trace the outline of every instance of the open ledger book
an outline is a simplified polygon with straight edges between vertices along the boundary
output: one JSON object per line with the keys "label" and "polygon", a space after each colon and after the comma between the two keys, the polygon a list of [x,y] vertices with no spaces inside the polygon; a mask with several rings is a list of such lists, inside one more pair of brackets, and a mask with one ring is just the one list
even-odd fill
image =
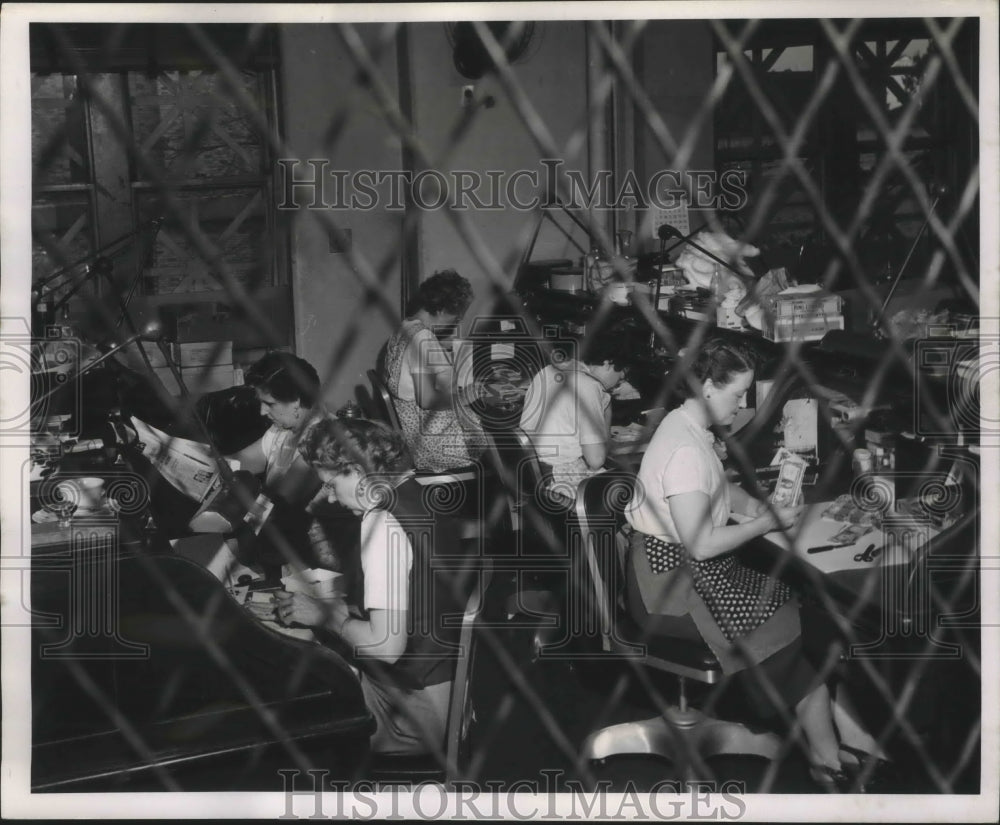
{"label": "open ledger book", "polygon": [[[224,481],[219,466],[208,445],[187,439],[169,435],[132,416],[131,422],[138,436],[138,446],[153,468],[178,491],[199,503],[199,508],[189,523],[190,529],[196,532],[230,532],[240,520],[250,524],[258,534],[274,504],[261,492],[249,510],[241,505]],[[238,461],[226,458],[229,468],[235,472],[241,467]]]}

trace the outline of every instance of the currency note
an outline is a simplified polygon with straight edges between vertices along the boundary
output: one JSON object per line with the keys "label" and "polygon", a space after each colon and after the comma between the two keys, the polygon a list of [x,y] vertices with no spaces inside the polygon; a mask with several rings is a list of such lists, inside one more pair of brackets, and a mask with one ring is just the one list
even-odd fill
{"label": "currency note", "polygon": [[797,505],[806,468],[806,461],[793,454],[785,457],[782,461],[774,491],[771,496],[771,503],[777,507],[791,507]]}
{"label": "currency note", "polygon": [[846,526],[830,539],[830,543],[847,545],[856,543],[865,535],[873,529],[869,526],[860,524],[852,524]]}
{"label": "currency note", "polygon": [[872,526],[877,526],[877,514],[861,509],[850,494],[842,494],[823,512],[822,517],[835,521]]}

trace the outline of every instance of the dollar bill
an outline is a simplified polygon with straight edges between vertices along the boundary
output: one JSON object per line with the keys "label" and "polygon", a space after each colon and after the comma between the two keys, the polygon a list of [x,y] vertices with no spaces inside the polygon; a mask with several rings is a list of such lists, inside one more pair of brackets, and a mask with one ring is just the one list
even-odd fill
{"label": "dollar bill", "polygon": [[830,539],[830,543],[847,545],[854,544],[858,541],[865,535],[873,529],[869,526],[860,524],[853,524],[846,526]]}
{"label": "dollar bill", "polygon": [[771,503],[777,507],[794,507],[798,502],[806,467],[806,462],[797,456],[790,455],[782,461],[774,491],[771,497]]}
{"label": "dollar bill", "polygon": [[835,521],[872,526],[877,526],[877,515],[873,512],[862,510],[850,494],[842,494],[822,513],[823,517]]}

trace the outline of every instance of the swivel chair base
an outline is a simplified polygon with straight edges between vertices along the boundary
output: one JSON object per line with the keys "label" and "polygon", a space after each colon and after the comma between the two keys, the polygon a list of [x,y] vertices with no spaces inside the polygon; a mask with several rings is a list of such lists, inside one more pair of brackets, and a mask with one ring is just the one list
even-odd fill
{"label": "swivel chair base", "polygon": [[659,716],[644,720],[613,725],[589,735],[583,744],[582,755],[589,760],[602,760],[614,755],[629,754],[658,755],[678,765],[686,764],[689,768],[694,761],[720,755],[755,755],[771,760],[777,757],[781,744],[780,740],[775,734],[767,732],[756,733],[739,723],[714,719],[692,708],[684,710],[672,706]]}

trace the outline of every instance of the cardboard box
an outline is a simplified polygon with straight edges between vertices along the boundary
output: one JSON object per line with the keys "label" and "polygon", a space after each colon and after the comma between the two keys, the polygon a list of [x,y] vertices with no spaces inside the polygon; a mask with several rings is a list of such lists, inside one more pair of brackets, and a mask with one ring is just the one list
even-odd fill
{"label": "cardboard box", "polygon": [[199,367],[233,365],[233,346],[231,341],[213,341],[211,342],[201,342],[181,343],[177,345],[179,364],[183,369]]}
{"label": "cardboard box", "polygon": [[[135,342],[124,348],[115,357],[122,361],[131,369],[144,372],[146,365],[139,351],[140,342]],[[146,355],[150,364],[154,369],[167,367],[167,363],[162,349],[156,342],[141,342],[142,350]],[[164,342],[164,346],[176,363],[176,351],[170,342]]]}
{"label": "cardboard box", "polygon": [[769,311],[775,318],[792,317],[825,317],[842,314],[842,298],[826,290],[821,289],[810,293],[804,293],[798,292],[790,294],[780,293],[770,296],[766,300],[765,314]]}
{"label": "cardboard box", "polygon": [[191,393],[197,395],[222,389],[226,389],[234,386],[234,367],[230,364],[221,366],[203,367],[190,367],[181,369],[181,376],[185,384]]}
{"label": "cardboard box", "polygon": [[765,316],[763,320],[762,331],[765,338],[776,342],[821,340],[831,330],[844,330],[844,320],[841,315],[816,318],[802,318],[794,316],[788,317],[769,319]]}
{"label": "cardboard box", "polygon": [[180,388],[172,372],[169,367],[163,366],[161,367],[154,367],[153,371],[158,380],[162,383],[168,393],[174,396],[181,396]]}

